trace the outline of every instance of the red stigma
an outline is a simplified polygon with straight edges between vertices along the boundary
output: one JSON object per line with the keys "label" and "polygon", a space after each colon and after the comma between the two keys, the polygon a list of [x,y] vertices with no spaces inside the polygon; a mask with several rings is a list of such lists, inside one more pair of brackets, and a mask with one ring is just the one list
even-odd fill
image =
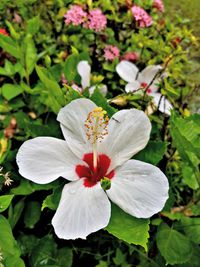
{"label": "red stigma", "polygon": [[112,179],[114,175],[114,171],[112,170],[111,172],[107,173],[108,170],[110,166],[111,161],[109,157],[107,155],[103,154],[100,154],[98,157],[97,166],[94,170],[93,163],[93,153],[87,153],[89,154],[85,154],[83,158],[83,161],[87,163],[88,166],[81,165],[77,165],[75,169],[76,172],[79,177],[80,178],[84,178],[84,186],[87,187],[91,187],[97,184],[102,178],[106,177],[110,179]]}
{"label": "red stigma", "polygon": [[141,88],[142,88],[146,89],[146,87],[148,89],[146,91],[148,94],[152,92],[152,91],[148,86],[148,88],[147,87],[148,85],[148,84],[143,82],[143,83],[140,84]]}

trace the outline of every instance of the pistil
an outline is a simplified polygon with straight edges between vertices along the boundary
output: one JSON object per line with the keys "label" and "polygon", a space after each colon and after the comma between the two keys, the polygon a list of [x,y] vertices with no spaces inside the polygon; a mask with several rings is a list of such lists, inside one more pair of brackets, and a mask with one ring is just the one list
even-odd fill
{"label": "pistil", "polygon": [[97,167],[98,161],[97,142],[101,142],[104,137],[108,134],[107,127],[109,119],[108,120],[107,112],[100,107],[96,107],[94,110],[89,113],[85,122],[86,134],[88,140],[92,143],[93,151],[93,165],[94,171]]}

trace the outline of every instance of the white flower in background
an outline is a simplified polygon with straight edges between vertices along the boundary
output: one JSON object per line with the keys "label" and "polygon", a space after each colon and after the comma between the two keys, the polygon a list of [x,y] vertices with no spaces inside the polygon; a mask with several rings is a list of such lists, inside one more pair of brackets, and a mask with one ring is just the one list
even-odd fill
{"label": "white flower in background", "polygon": [[[73,101],[60,110],[57,119],[60,123],[65,140],[61,140],[51,137],[39,137],[26,141],[20,148],[17,155],[17,163],[19,167],[19,171],[22,176],[34,182],[41,184],[49,183],[55,180],[60,176],[70,181],[64,187],[59,205],[52,221],[56,233],[59,238],[67,239],[86,238],[89,234],[107,226],[111,215],[111,204],[109,199],[130,215],[140,218],[147,218],[160,211],[161,211],[168,197],[168,181],[165,175],[156,166],[136,160],[128,160],[135,154],[145,147],[149,139],[151,128],[151,124],[144,112],[134,109],[117,111],[109,120],[105,112],[102,108],[98,107],[91,101],[87,99],[79,99]],[[109,187],[102,189],[103,182],[108,183]]]}
{"label": "white flower in background", "polygon": [[75,84],[72,85],[72,88],[77,91],[81,93],[87,88],[89,88],[89,92],[91,96],[92,94],[97,87],[104,97],[107,93],[107,86],[105,85],[94,85],[90,87],[91,71],[91,67],[88,62],[88,61],[83,60],[78,63],[77,68],[78,74],[80,75],[81,79],[81,86],[83,87],[80,87]]}
{"label": "white flower in background", "polygon": [[158,108],[160,112],[170,115],[170,111],[173,107],[169,101],[162,95],[158,93],[159,85],[161,78],[165,76],[167,74],[162,74],[160,77],[156,78],[155,77],[157,73],[161,70],[162,70],[162,66],[158,65],[150,65],[148,66],[140,72],[136,65],[128,61],[122,61],[116,66],[116,70],[119,76],[128,83],[125,88],[125,90],[127,93],[131,92],[135,92],[141,88],[146,89],[146,88],[150,83],[150,85],[147,89],[147,94],[153,97],[153,101],[154,103]]}

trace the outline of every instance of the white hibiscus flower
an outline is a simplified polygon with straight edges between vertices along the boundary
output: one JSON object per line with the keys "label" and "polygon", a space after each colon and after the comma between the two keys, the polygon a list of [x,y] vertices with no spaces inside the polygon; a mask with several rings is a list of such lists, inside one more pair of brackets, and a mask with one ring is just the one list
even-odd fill
{"label": "white hibiscus flower", "polygon": [[[26,141],[20,148],[17,155],[17,163],[19,167],[19,171],[22,176],[36,183],[42,184],[49,183],[55,180],[60,176],[70,181],[64,187],[58,208],[52,220],[55,232],[59,238],[67,239],[86,238],[89,234],[107,226],[111,215],[111,204],[109,199],[130,215],[140,218],[147,218],[162,210],[168,197],[168,181],[165,175],[156,167],[150,164],[135,160],[128,160],[135,154],[145,147],[149,139],[151,128],[151,124],[147,116],[141,111],[134,109],[120,111],[114,114],[109,121],[106,113],[102,108],[98,107],[91,101],[87,99],[79,99],[73,101],[69,104],[60,110],[57,119],[60,123],[65,140],[61,140],[51,137],[39,137]],[[101,185],[103,181],[107,181],[111,186],[103,190]]]}
{"label": "white hibiscus flower", "polygon": [[77,66],[77,71],[81,78],[81,86],[83,87],[80,87],[75,84],[72,85],[72,88],[77,91],[81,93],[87,88],[89,88],[89,92],[91,96],[92,95],[97,86],[98,86],[100,92],[105,96],[107,93],[107,87],[106,85],[94,85],[90,87],[91,70],[91,66],[89,65],[88,61],[84,60],[82,61],[80,61]]}
{"label": "white hibiscus flower", "polygon": [[162,95],[158,92],[158,86],[160,82],[162,77],[166,75],[164,74],[159,77],[160,78],[155,78],[155,76],[162,68],[162,66],[158,65],[152,65],[148,66],[140,72],[136,65],[128,61],[122,61],[116,66],[116,70],[119,76],[128,83],[125,88],[125,90],[127,93],[136,91],[141,88],[146,88],[150,83],[150,85],[146,92],[151,96],[153,97],[153,101],[154,103],[158,108],[160,112],[170,115],[170,111],[173,107],[171,103]]}

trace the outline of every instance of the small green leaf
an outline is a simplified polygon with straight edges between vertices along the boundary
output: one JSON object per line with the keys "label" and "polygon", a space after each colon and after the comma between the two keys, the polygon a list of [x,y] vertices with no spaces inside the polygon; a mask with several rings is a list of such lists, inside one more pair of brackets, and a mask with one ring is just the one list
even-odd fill
{"label": "small green leaf", "polygon": [[24,262],[21,258],[17,257],[14,255],[10,257],[7,257],[4,262],[5,266],[8,267],[6,266],[13,267],[25,267],[25,263]]}
{"label": "small green leaf", "polygon": [[95,89],[95,90],[91,97],[90,98],[96,105],[101,107],[106,111],[107,111],[109,117],[110,117],[115,113],[116,113],[117,110],[109,105],[107,102],[107,99],[100,93],[98,89]]}
{"label": "small green leaf", "polygon": [[14,196],[15,195],[2,195],[4,196],[0,196],[0,212],[2,212],[8,208]]}
{"label": "small green leaf", "polygon": [[4,263],[6,267],[25,267],[24,263],[20,257],[21,253],[16,240],[14,239],[11,228],[8,221],[7,220],[4,216],[0,215],[0,245],[1,251],[3,255],[4,260],[3,263]]}
{"label": "small green leaf", "polygon": [[39,221],[41,213],[41,207],[39,202],[33,201],[29,201],[31,202],[28,202],[25,208],[24,218],[24,222],[26,227],[31,229],[35,227],[33,226]]}
{"label": "small green leaf", "polygon": [[119,208],[115,205],[112,204],[111,217],[110,221],[108,225],[105,229],[111,234],[124,241],[130,244],[139,245],[143,246],[146,251],[147,249],[147,244],[149,236],[149,223],[150,223],[148,219],[139,219],[132,216],[126,213]]}
{"label": "small green leaf", "polygon": [[116,250],[116,254],[114,258],[113,259],[113,260],[115,264],[115,265],[119,266],[123,266],[123,263],[126,263],[126,254],[124,254],[118,247]]}
{"label": "small green leaf", "polygon": [[36,34],[39,30],[40,26],[40,20],[39,16],[36,16],[28,20],[27,25],[27,31],[26,29],[27,33],[28,33],[32,35]]}
{"label": "small green leaf", "polygon": [[9,36],[5,36],[1,34],[0,35],[0,46],[3,50],[7,52],[16,58],[19,59],[21,58],[21,51],[17,43],[18,42],[16,42]]}
{"label": "small green leaf", "polygon": [[76,53],[71,54],[73,55],[68,56],[64,64],[64,66],[63,70],[66,78],[68,82],[72,82],[75,78],[78,73],[77,72],[77,67],[78,63],[82,60],[89,60],[89,57],[87,53],[82,53],[78,54]]}
{"label": "small green leaf", "polygon": [[10,100],[11,100],[22,93],[23,91],[22,87],[18,86],[20,85],[8,84],[4,84],[2,88],[1,87],[3,97],[5,97],[5,99],[9,101]]}
{"label": "small green leaf", "polygon": [[60,199],[62,191],[62,187],[64,186],[60,186],[57,188],[55,188],[52,194],[46,197],[42,204],[42,210],[47,207],[48,208],[54,210],[56,210],[58,206]]}
{"label": "small green leaf", "polygon": [[34,267],[47,266],[55,266],[56,260],[56,254],[57,250],[56,248],[56,244],[53,239],[51,235],[47,235],[39,240],[39,241],[33,249],[32,249],[30,257],[30,266]]}
{"label": "small green leaf", "polygon": [[24,199],[22,199],[16,203],[14,207],[10,206],[9,211],[9,217],[8,219],[12,229],[13,229],[21,216],[22,213],[24,209],[25,204],[24,203]]}
{"label": "small green leaf", "polygon": [[200,244],[200,218],[192,218],[184,217],[177,225],[177,227],[184,231],[187,237],[191,239],[190,240],[197,244]]}
{"label": "small green leaf", "polygon": [[16,32],[14,26],[13,28],[13,23],[11,23],[8,21],[6,21],[6,25],[8,26],[9,30],[9,31],[11,35],[14,39],[18,40],[20,37],[19,33]]}
{"label": "small green leaf", "polygon": [[134,155],[134,159],[137,159],[145,162],[150,163],[154,165],[158,164],[159,162],[163,157],[167,149],[168,144],[167,142],[157,141],[149,141],[148,145],[140,152],[135,156]]}
{"label": "small green leaf", "polygon": [[182,164],[182,170],[183,178],[183,182],[188,185],[188,186],[194,190],[198,189],[199,187],[199,185],[196,177],[194,172],[192,168],[186,164]]}
{"label": "small green leaf", "polygon": [[27,74],[30,75],[32,72],[37,61],[37,57],[36,48],[34,42],[32,38],[32,35],[28,34],[25,38],[24,40],[25,48],[25,66]]}
{"label": "small green leaf", "polygon": [[71,267],[72,265],[73,260],[73,256],[72,249],[70,248],[64,247],[58,250],[57,260],[58,262],[57,261],[58,266]]}
{"label": "small green leaf", "polygon": [[192,244],[191,243],[187,237],[175,230],[171,228],[167,225],[162,223],[158,229],[158,230],[156,238],[157,245],[160,251],[161,255],[165,258],[166,262],[172,265],[177,264],[183,263],[187,262],[190,258],[192,254],[193,250]]}
{"label": "small green leaf", "polygon": [[54,112],[57,114],[61,107],[65,105],[65,101],[63,93],[60,87],[54,78],[48,73],[46,69],[38,66],[36,66],[36,70],[39,77],[44,86],[45,89],[51,103],[51,107]]}

